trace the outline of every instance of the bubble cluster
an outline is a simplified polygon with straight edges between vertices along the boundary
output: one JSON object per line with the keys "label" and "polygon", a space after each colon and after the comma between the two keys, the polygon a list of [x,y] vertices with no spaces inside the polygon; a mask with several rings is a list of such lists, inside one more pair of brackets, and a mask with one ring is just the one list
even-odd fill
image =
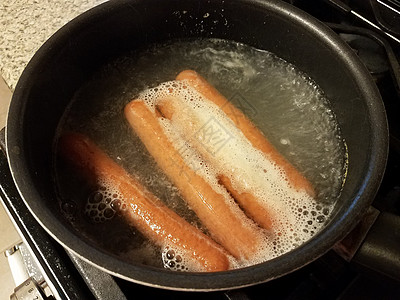
{"label": "bubble cluster", "polygon": [[165,246],[163,250],[161,256],[162,254],[162,259],[164,267],[164,268],[169,269],[175,271],[187,271],[191,270],[192,271],[184,258],[186,258],[178,250],[173,247],[169,246]]}
{"label": "bubble cluster", "polygon": [[100,223],[111,220],[118,213],[122,210],[126,209],[126,205],[121,199],[118,193],[114,192],[109,188],[103,185],[98,189],[90,194],[87,200],[85,208],[85,213],[93,223]]}

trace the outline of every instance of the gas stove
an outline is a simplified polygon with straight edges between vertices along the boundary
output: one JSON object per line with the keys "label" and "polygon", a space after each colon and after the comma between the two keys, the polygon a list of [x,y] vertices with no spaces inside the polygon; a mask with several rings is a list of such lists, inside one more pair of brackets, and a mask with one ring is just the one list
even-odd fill
{"label": "gas stove", "polygon": [[[387,253],[386,243],[398,243],[400,239],[400,225],[397,216],[400,216],[400,121],[398,117],[400,110],[400,2],[396,0],[341,1],[331,0],[320,1],[294,0],[288,2],[309,13],[329,26],[343,38],[354,50],[367,67],[380,91],[387,111],[390,134],[390,146],[388,164],[382,184],[364,223],[357,227],[351,235],[323,256],[305,267],[281,278],[262,284],[236,290],[206,293],[184,292],[171,291],[148,287],[126,281],[108,274],[90,265],[62,247],[47,234],[32,216],[20,197],[11,177],[4,151],[0,151],[0,197],[35,262],[41,274],[34,282],[45,282],[50,289],[52,296],[40,295],[44,298],[51,297],[58,299],[127,299],[143,296],[151,299],[156,297],[181,299],[189,297],[199,299],[335,299],[394,299],[400,297],[400,274],[395,270],[400,270],[400,253]],[[383,218],[393,224],[393,230],[397,235],[395,240],[385,240],[386,232],[379,227],[379,223]],[[371,262],[373,252],[382,253],[383,261]],[[365,241],[361,242],[373,222],[377,222]],[[348,247],[347,239],[352,240],[353,250]],[[0,137],[4,149],[4,128]],[[353,243],[358,239],[360,243]]]}

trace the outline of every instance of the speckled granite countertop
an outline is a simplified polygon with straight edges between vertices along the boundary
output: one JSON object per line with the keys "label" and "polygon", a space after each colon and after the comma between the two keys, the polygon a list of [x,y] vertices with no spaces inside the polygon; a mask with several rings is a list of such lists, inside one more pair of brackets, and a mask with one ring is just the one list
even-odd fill
{"label": "speckled granite countertop", "polygon": [[65,24],[72,19],[85,11],[106,1],[107,0],[1,0],[0,9],[0,74],[12,91],[14,89],[23,70],[31,58],[40,46],[55,32]]}

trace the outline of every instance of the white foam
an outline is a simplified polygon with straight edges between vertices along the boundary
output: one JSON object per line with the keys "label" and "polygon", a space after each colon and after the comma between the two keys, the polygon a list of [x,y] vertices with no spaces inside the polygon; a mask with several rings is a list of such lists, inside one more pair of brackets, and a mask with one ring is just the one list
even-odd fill
{"label": "white foam", "polygon": [[90,220],[95,223],[102,223],[109,220],[113,219],[115,215],[126,209],[127,206],[118,190],[115,189],[111,183],[105,180],[100,180],[98,184],[99,184],[99,188],[91,193],[88,198],[85,207],[85,213]]}
{"label": "white foam", "polygon": [[297,191],[289,185],[284,171],[273,163],[261,152],[253,147],[243,134],[217,105],[203,99],[201,95],[184,82],[178,81],[170,81],[161,84],[155,88],[149,89],[139,95],[153,112],[164,100],[172,101],[175,113],[170,120],[166,118],[158,118],[165,132],[185,161],[196,173],[204,177],[209,184],[218,192],[225,195],[226,201],[230,203],[248,226],[254,226],[253,222],[246,218],[227,191],[218,182],[218,174],[224,174],[228,176],[237,192],[252,192],[267,210],[272,213],[272,226],[275,230],[274,234],[265,230],[259,230],[263,241],[258,252],[257,256],[246,262],[231,262],[236,267],[241,267],[265,261],[289,251],[308,240],[322,228],[333,207],[320,204],[305,192]]}
{"label": "white foam", "polygon": [[169,269],[175,271],[189,271],[194,272],[205,271],[202,267],[194,261],[187,257],[180,249],[175,246],[171,244],[166,244],[163,248],[161,253],[162,257],[162,261],[165,269]]}

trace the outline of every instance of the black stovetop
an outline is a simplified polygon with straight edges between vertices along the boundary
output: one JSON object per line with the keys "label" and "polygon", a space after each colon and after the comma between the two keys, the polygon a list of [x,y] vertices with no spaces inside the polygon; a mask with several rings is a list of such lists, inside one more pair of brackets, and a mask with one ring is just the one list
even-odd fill
{"label": "black stovetop", "polygon": [[[50,237],[35,220],[21,199],[13,183],[4,152],[0,151],[0,196],[23,237],[23,239],[42,266],[45,276],[54,288],[60,299],[120,299],[146,296],[151,299],[156,297],[180,299],[189,297],[199,299],[322,299],[395,299],[400,297],[400,282],[362,266],[357,257],[349,262],[332,250],[307,266],[288,275],[270,282],[251,287],[223,292],[201,293],[177,292],[146,287],[111,276],[93,267],[67,251]],[[339,1],[293,0],[287,1],[313,15],[330,26],[350,44],[370,70],[383,98],[388,116],[390,135],[390,146],[388,164],[381,187],[373,204],[378,210],[400,216],[400,121],[398,117],[400,110],[400,79],[399,54],[400,44],[377,31],[373,30],[363,21],[346,11],[347,7],[336,7],[331,4]],[[387,23],[381,20],[386,14],[380,14],[378,19],[374,15],[376,2],[383,2],[379,0],[361,1],[342,1],[367,18],[387,27]],[[387,0],[394,8],[400,8],[399,0]],[[400,19],[400,15],[390,18],[396,24]],[[2,130],[0,139],[4,144],[4,130]],[[389,29],[391,34],[396,35],[396,29]]]}

